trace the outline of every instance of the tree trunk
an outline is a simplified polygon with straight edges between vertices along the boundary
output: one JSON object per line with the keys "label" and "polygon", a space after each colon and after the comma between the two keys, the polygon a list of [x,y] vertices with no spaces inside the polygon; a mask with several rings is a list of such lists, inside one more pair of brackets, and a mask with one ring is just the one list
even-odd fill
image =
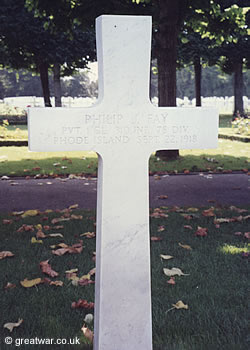
{"label": "tree trunk", "polygon": [[53,68],[54,82],[54,89],[55,103],[55,107],[60,107],[62,106],[61,99],[61,89],[60,72],[60,64],[56,63],[55,63]]}
{"label": "tree trunk", "polygon": [[44,100],[45,107],[52,107],[50,99],[49,81],[48,76],[48,64],[44,63],[40,63],[38,67],[39,70],[42,87],[43,92]]}
{"label": "tree trunk", "polygon": [[196,102],[196,106],[201,106],[201,84],[202,70],[200,61],[200,57],[196,57],[194,60],[194,64],[195,80],[195,86]]}
{"label": "tree trunk", "polygon": [[243,99],[243,75],[242,70],[243,66],[242,61],[240,62],[235,64],[234,77],[234,115],[242,115],[244,114]]}
{"label": "tree trunk", "polygon": [[[176,71],[177,49],[177,37],[181,20],[180,16],[182,11],[183,0],[159,0],[159,24],[157,42],[157,51],[158,73],[158,90],[159,106],[176,106]],[[165,160],[172,159],[177,159],[179,155],[179,150],[161,150],[156,152],[156,155]]]}

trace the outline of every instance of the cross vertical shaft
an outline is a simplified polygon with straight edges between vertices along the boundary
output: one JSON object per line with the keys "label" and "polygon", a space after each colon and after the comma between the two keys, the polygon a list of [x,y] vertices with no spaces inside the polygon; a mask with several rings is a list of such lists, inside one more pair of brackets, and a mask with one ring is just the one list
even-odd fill
{"label": "cross vertical shaft", "polygon": [[[150,265],[149,218],[148,173],[148,159],[144,157],[138,157],[138,171],[133,173],[129,164],[131,160],[128,154],[126,158],[118,155],[108,161],[99,159],[98,177],[97,218],[98,225],[97,230],[97,255],[95,310],[95,350],[132,350],[137,349],[152,350],[151,298]],[[128,183],[119,182],[121,171],[127,179]],[[110,162],[113,166],[110,172]],[[101,185],[105,182],[105,187]]]}

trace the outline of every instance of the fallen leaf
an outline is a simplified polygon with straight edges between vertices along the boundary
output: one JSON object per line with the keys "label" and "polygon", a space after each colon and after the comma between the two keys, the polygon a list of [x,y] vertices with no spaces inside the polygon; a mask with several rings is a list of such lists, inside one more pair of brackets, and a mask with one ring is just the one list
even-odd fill
{"label": "fallen leaf", "polygon": [[82,236],[83,236],[87,238],[94,238],[95,236],[95,232],[87,232],[79,235]]}
{"label": "fallen leaf", "polygon": [[88,274],[91,276],[95,274],[96,272],[96,268],[94,268],[90,270]]}
{"label": "fallen leaf", "polygon": [[3,176],[2,175],[1,180],[8,180],[11,179],[7,176]]}
{"label": "fallen leaf", "polygon": [[185,274],[180,270],[182,269],[177,268],[167,269],[169,268],[164,268],[163,270],[164,274],[170,277],[177,275],[180,276],[187,276],[190,274]]}
{"label": "fallen leaf", "polygon": [[83,275],[83,276],[79,278],[81,279],[85,280],[83,279],[90,280],[90,276],[91,278],[90,274],[85,274],[87,275]]}
{"label": "fallen leaf", "polygon": [[234,235],[239,236],[243,235],[242,234],[242,232],[235,232]]}
{"label": "fallen leaf", "polygon": [[73,309],[78,308],[90,309],[94,308],[94,303],[92,302],[87,302],[87,300],[80,299],[76,302],[73,302],[71,305],[71,306]]}
{"label": "fallen leaf", "polygon": [[20,283],[23,287],[28,288],[35,286],[41,283],[42,283],[42,279],[40,278],[35,278],[37,279],[33,279],[31,280],[25,279],[22,281],[20,281]]}
{"label": "fallen leaf", "polygon": [[186,214],[181,214],[186,220],[189,220],[193,219],[193,216]]}
{"label": "fallen leaf", "polygon": [[175,304],[172,304],[174,308],[179,309],[188,309],[188,305],[185,305],[181,300],[179,301]]}
{"label": "fallen leaf", "polygon": [[56,281],[52,281],[48,284],[50,285],[61,286],[63,286],[63,282],[58,280]]}
{"label": "fallen leaf", "polygon": [[13,331],[13,328],[18,327],[22,324],[23,320],[24,319],[18,319],[18,322],[16,323],[5,323],[3,327],[6,328],[11,332]]}
{"label": "fallen leaf", "polygon": [[36,216],[40,213],[38,210],[28,210],[24,212],[21,216],[23,218],[31,216],[31,217]]}
{"label": "fallen leaf", "polygon": [[187,250],[192,250],[191,246],[189,245],[184,245],[180,243],[178,243],[179,246]]}
{"label": "fallen leaf", "polygon": [[168,195],[160,195],[156,198],[163,200],[163,199],[167,199],[168,197]]}
{"label": "fallen leaf", "polygon": [[56,255],[61,256],[67,253],[72,254],[78,253],[79,254],[81,253],[83,249],[82,242],[80,239],[79,243],[77,243],[71,246],[63,245],[65,246],[56,250],[52,250],[52,254]]}
{"label": "fallen leaf", "polygon": [[81,329],[86,339],[88,339],[90,343],[93,343],[94,334],[93,333],[89,328],[85,327],[85,324]]}
{"label": "fallen leaf", "polygon": [[173,258],[173,256],[169,255],[165,255],[161,254],[160,257],[165,260],[168,260]]}
{"label": "fallen leaf", "polygon": [[188,229],[192,230],[193,229],[191,225],[184,225],[185,230],[186,229]]}
{"label": "fallen leaf", "polygon": [[153,236],[149,239],[151,239],[151,241],[160,241],[164,238],[160,237]]}
{"label": "fallen leaf", "polygon": [[70,219],[71,218],[59,217],[61,218],[56,218],[52,219],[51,223],[53,224],[57,224],[58,222],[69,221]]}
{"label": "fallen leaf", "polygon": [[78,285],[83,286],[89,285],[90,284],[94,284],[95,282],[89,279],[85,279],[81,278],[78,280]]}
{"label": "fallen leaf", "polygon": [[8,282],[4,288],[6,290],[16,288],[16,284],[11,284],[13,283]]}
{"label": "fallen leaf", "polygon": [[48,260],[44,261],[41,261],[39,265],[43,273],[44,273],[50,276],[50,277],[54,277],[58,276],[58,273],[56,271],[52,270],[51,266],[48,262],[50,261]]}
{"label": "fallen leaf", "polygon": [[11,213],[13,214],[11,215],[16,216],[20,216],[25,212],[23,211],[17,211],[19,212],[15,211]]}
{"label": "fallen leaf", "polygon": [[53,228],[56,230],[63,229],[65,227],[62,225],[58,225]]}
{"label": "fallen leaf", "polygon": [[79,205],[78,204],[74,204],[74,205],[69,206],[70,211],[71,209],[75,209],[79,207]]}
{"label": "fallen leaf", "polygon": [[84,319],[84,322],[88,323],[86,324],[91,324],[92,323],[94,318],[92,314],[87,314]]}
{"label": "fallen leaf", "polygon": [[207,217],[211,217],[215,216],[214,209],[213,207],[212,207],[208,209],[203,211],[202,214],[203,216]]}
{"label": "fallen leaf", "polygon": [[163,209],[159,208],[155,208],[153,212],[150,216],[154,218],[167,218],[168,216],[169,215],[165,213]]}
{"label": "fallen leaf", "polygon": [[231,218],[217,218],[214,220],[214,224],[228,223],[233,221],[232,220]]}
{"label": "fallen leaf", "polygon": [[77,220],[82,220],[83,218],[83,216],[81,215],[77,215],[73,214],[69,217],[72,219]]}
{"label": "fallen leaf", "polygon": [[48,234],[49,237],[59,237],[63,238],[63,235],[60,233],[51,233],[53,234]]}
{"label": "fallen leaf", "polygon": [[66,274],[69,274],[78,272],[78,268],[76,268],[69,270],[65,271]]}
{"label": "fallen leaf", "polygon": [[12,219],[8,220],[9,219],[3,219],[2,223],[3,221],[3,224],[12,224],[13,222],[13,220]]}
{"label": "fallen leaf", "polygon": [[8,257],[13,257],[14,255],[12,252],[8,251],[1,251],[0,254],[0,260],[5,258]]}
{"label": "fallen leaf", "polygon": [[23,224],[20,228],[18,228],[17,232],[26,232],[30,231],[33,232],[34,230],[34,226],[32,225]]}
{"label": "fallen leaf", "polygon": [[34,244],[43,244],[43,241],[41,240],[37,240],[36,237],[32,237],[31,239],[31,243]]}
{"label": "fallen leaf", "polygon": [[39,167],[33,167],[32,170],[34,171],[38,171],[42,169],[38,166]]}
{"label": "fallen leaf", "polygon": [[170,277],[170,278],[167,282],[168,284],[175,285],[176,283],[174,277]]}
{"label": "fallen leaf", "polygon": [[238,208],[234,206],[230,206],[230,210],[235,211],[237,211],[239,213],[247,212],[247,210],[245,209]]}
{"label": "fallen leaf", "polygon": [[244,235],[245,238],[250,239],[250,232],[245,232]]}
{"label": "fallen leaf", "polygon": [[191,207],[187,209],[187,212],[198,212],[199,210],[200,209],[196,208]]}
{"label": "fallen leaf", "polygon": [[207,232],[208,230],[207,228],[203,228],[199,226],[198,227],[198,228],[196,232],[195,231],[195,236],[198,236],[203,237],[207,236]]}
{"label": "fallen leaf", "polygon": [[37,234],[36,232],[36,236],[37,240],[39,238],[45,238],[48,236],[44,234],[45,233],[40,230],[38,230]]}

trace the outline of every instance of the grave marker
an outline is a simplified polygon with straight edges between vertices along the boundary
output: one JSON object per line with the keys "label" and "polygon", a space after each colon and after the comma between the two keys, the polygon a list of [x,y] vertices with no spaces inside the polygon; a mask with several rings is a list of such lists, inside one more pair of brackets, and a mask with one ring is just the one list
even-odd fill
{"label": "grave marker", "polygon": [[149,87],[151,40],[151,16],[110,16],[106,15],[97,18],[97,42],[99,73],[99,102],[91,108],[42,108],[29,109],[29,148],[33,151],[58,151],[93,150],[99,154],[97,205],[97,265],[95,295],[95,350],[152,350],[152,341],[150,259],[149,219],[148,161],[150,154],[158,149],[184,149],[217,147],[218,117],[215,110],[210,108],[198,108],[154,107],[149,101]]}

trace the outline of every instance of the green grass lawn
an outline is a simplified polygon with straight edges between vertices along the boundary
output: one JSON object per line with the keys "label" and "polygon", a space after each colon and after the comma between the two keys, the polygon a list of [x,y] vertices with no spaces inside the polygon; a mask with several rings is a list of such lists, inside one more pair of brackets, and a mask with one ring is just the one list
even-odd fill
{"label": "green grass lawn", "polygon": [[[56,176],[57,175],[78,174],[83,173],[96,175],[98,162],[97,155],[93,152],[29,152],[27,147],[0,147],[0,175],[25,176],[29,175],[33,176],[37,174]],[[181,150],[179,159],[175,161],[161,161],[153,155],[150,159],[149,164],[149,169],[152,174],[161,172],[178,173],[185,171],[213,171],[217,172],[247,169],[249,165],[250,155],[250,144],[234,141],[219,139],[219,148],[208,150]]]}
{"label": "green grass lawn", "polygon": [[[171,208],[163,208],[161,212],[169,216],[157,218],[155,213],[150,219],[151,237],[158,237],[163,240],[151,242],[153,333],[154,350],[210,350],[214,349],[237,350],[248,348],[247,332],[248,260],[245,253],[250,250],[244,233],[250,229],[247,225],[247,217],[250,213],[250,206],[245,213],[233,208],[216,208],[210,211],[210,217],[204,209],[188,208],[183,209]],[[95,231],[95,214],[90,211],[75,211],[40,213],[35,217],[0,216],[1,251],[11,251],[15,256],[0,260],[0,306],[1,310],[0,327],[1,350],[10,349],[9,345],[3,345],[4,338],[10,336],[14,339],[27,338],[64,338],[68,340],[79,336],[82,346],[59,346],[64,349],[92,349],[87,342],[81,331],[85,315],[94,310],[72,309],[71,303],[80,299],[85,299],[89,302],[94,302],[94,284],[83,286],[75,286],[66,278],[65,271],[77,268],[79,277],[88,273],[95,265],[92,257],[95,250],[95,238],[80,237],[81,233]],[[66,254],[62,256],[52,255],[51,245],[62,243],[69,245],[77,243],[82,239],[84,248],[80,254]],[[62,287],[42,283],[30,288],[23,287],[19,281],[46,277],[64,282]],[[37,235],[36,224],[41,224],[44,234],[60,232],[64,237],[50,237],[39,239],[44,243],[31,243],[31,239]],[[163,272],[163,268],[171,269],[173,267],[179,268],[188,276],[175,276],[175,285],[168,284],[169,278]],[[53,278],[44,274],[39,267],[39,262],[49,260],[52,269],[58,272],[58,276]],[[67,218],[70,214],[83,215],[83,220],[72,219],[54,224],[51,219],[61,217]],[[20,317],[24,322],[11,333],[2,326],[9,322],[17,322]],[[187,305],[189,309],[169,309],[180,300]],[[198,227],[207,228],[207,236],[201,237],[195,235]],[[23,224],[32,225],[33,231],[16,232]],[[44,346],[28,345],[28,349],[44,349]],[[227,222],[218,224],[220,218],[235,218]],[[8,282],[17,285],[12,289],[4,289]],[[165,260],[160,257],[161,254],[174,256],[169,260]],[[188,245],[193,249],[185,249],[178,244]],[[61,224],[63,228],[54,228]],[[216,227],[215,216],[218,221]]]}
{"label": "green grass lawn", "polygon": [[[27,147],[0,147],[0,176],[6,175],[15,176],[33,176],[39,174],[52,176],[74,174],[89,174],[96,175],[97,169],[97,155],[93,152],[45,152],[41,153],[35,152],[29,152]],[[181,150],[179,159],[175,161],[161,161],[152,155],[149,162],[149,169],[152,174],[162,172],[176,173],[198,171],[213,171],[217,172],[242,170],[246,171],[249,167],[250,153],[250,143],[219,139],[219,148],[211,150]],[[7,126],[7,133],[9,139],[24,140],[28,138],[27,126],[22,125],[17,127],[15,126]],[[220,132],[230,134],[232,115],[220,115]]]}

